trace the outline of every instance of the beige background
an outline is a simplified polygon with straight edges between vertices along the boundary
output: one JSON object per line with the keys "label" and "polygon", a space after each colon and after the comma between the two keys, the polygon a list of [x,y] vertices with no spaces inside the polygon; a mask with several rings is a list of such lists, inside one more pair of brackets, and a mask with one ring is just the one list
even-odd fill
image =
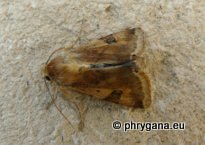
{"label": "beige background", "polygon": [[[3,145],[64,145],[68,144],[75,145],[131,145],[138,144],[157,145],[161,144],[166,145],[202,145],[205,141],[205,24],[205,0],[174,0],[170,1],[162,0],[124,0],[112,1],[84,0],[79,1],[73,0],[8,0],[0,0],[0,7],[0,97],[0,144]],[[81,37],[80,43],[85,43],[92,39],[98,38],[107,34],[121,30],[127,27],[140,27],[145,31],[146,47],[143,56],[145,60],[145,71],[151,78],[153,99],[152,105],[149,109],[143,110],[138,109],[131,112],[127,109],[120,106],[94,100],[87,98],[82,103],[90,109],[86,112],[85,125],[83,132],[74,131],[53,105],[46,111],[47,104],[51,101],[43,82],[41,71],[43,65],[52,51],[58,48],[71,45],[77,37]],[[186,123],[186,129],[183,131],[154,131],[148,132],[130,131],[126,133],[122,131],[115,131],[111,129],[112,121],[117,119],[123,122],[131,120],[144,122],[148,121],[153,122],[172,122],[177,121]],[[74,106],[69,102],[58,96],[57,103],[71,122],[75,129],[79,121],[78,114]],[[81,95],[72,92],[70,95],[77,96]],[[79,32],[82,27],[82,33]]]}

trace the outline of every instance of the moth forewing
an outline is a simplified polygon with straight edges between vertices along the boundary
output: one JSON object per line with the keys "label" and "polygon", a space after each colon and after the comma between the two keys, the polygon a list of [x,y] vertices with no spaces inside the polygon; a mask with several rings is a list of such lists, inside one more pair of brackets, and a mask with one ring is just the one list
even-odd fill
{"label": "moth forewing", "polygon": [[66,51],[64,55],[55,58],[48,62],[45,68],[46,76],[58,84],[63,92],[67,92],[67,90],[73,90],[77,92],[89,95],[95,98],[112,102],[130,107],[141,108],[147,107],[151,104],[150,85],[149,79],[147,76],[140,68],[136,62],[135,58],[138,47],[142,47],[138,40],[143,37],[136,35],[136,29],[135,28],[131,29],[126,29],[120,32],[111,34],[102,38],[95,40],[88,44],[77,48],[74,48],[70,51]]}

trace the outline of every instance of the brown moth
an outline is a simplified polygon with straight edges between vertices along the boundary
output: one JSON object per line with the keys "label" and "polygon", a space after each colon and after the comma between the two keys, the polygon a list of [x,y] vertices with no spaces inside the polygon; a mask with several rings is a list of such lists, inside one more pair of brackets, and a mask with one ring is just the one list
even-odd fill
{"label": "brown moth", "polygon": [[149,79],[145,73],[140,70],[136,62],[136,57],[135,50],[137,46],[137,41],[136,28],[126,29],[117,33],[114,33],[96,40],[92,41],[88,44],[80,47],[67,50],[63,50],[63,52],[51,60],[47,61],[44,71],[45,75],[45,79],[55,83],[60,89],[65,95],[69,89],[71,90],[94,97],[94,98],[103,100],[135,108],[144,108],[150,106],[151,102],[150,88],[150,84]]}

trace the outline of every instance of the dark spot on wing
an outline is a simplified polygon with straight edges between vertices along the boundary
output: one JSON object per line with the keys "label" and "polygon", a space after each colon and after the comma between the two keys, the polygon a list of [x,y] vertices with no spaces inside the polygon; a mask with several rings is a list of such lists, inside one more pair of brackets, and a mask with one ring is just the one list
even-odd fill
{"label": "dark spot on wing", "polygon": [[114,38],[112,34],[107,36],[99,39],[104,40],[104,42],[109,43],[107,44],[117,43],[117,39],[116,41],[115,36]]}
{"label": "dark spot on wing", "polygon": [[135,34],[135,28],[130,28],[132,29],[128,29],[130,34]]}
{"label": "dark spot on wing", "polygon": [[112,92],[110,96],[111,96],[111,97],[116,99],[119,100],[123,92],[120,90],[115,90],[113,91]]}
{"label": "dark spot on wing", "polygon": [[132,54],[131,58],[132,60],[136,60],[137,58],[136,54]]}
{"label": "dark spot on wing", "polygon": [[97,90],[95,91],[99,93],[100,91],[101,90]]}

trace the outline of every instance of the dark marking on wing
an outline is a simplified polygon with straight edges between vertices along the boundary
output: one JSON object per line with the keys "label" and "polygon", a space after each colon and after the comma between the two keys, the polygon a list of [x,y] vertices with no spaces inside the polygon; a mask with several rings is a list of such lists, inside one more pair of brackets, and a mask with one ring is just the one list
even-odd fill
{"label": "dark marking on wing", "polygon": [[133,61],[129,60],[130,61],[126,61],[121,63],[108,63],[94,64],[90,64],[90,68],[97,68],[95,69],[99,68],[103,68],[116,67],[125,67],[134,66],[135,64]]}
{"label": "dark marking on wing", "polygon": [[123,91],[121,90],[115,90],[113,91],[112,91],[110,95],[106,98],[103,100],[110,101],[115,103],[119,103],[120,101],[121,96],[123,93]]}
{"label": "dark marking on wing", "polygon": [[115,37],[111,34],[112,35],[109,35],[105,37],[100,38],[100,40],[104,40],[104,42],[108,44],[117,43],[117,41]]}

